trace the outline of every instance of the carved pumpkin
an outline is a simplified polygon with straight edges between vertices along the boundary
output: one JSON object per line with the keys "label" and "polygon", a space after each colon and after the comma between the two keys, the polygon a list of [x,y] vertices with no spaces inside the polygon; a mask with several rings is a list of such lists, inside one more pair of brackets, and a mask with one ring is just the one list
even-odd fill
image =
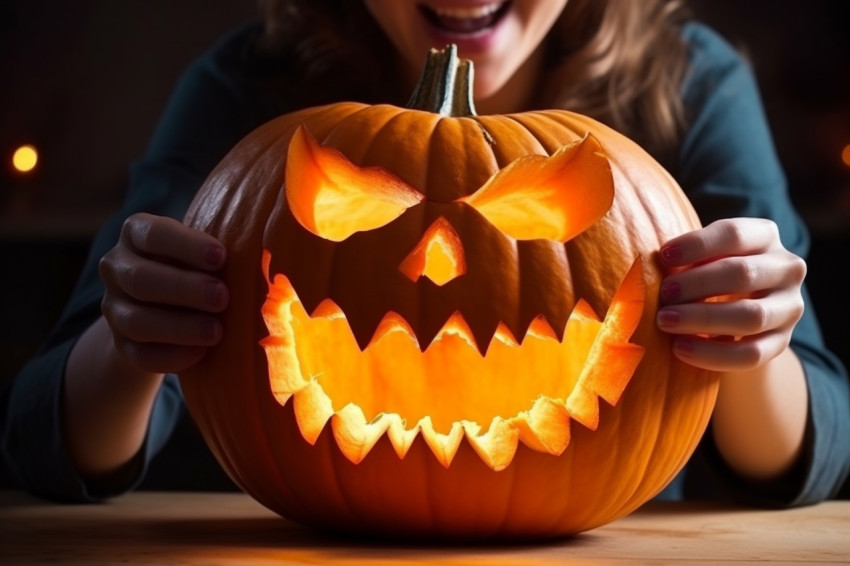
{"label": "carved pumpkin", "polygon": [[219,462],[239,486],[264,505],[292,520],[328,529],[392,536],[460,538],[534,538],[559,536],[594,528],[631,512],[662,489],[686,463],[706,425],[716,395],[716,378],[675,360],[669,339],[654,326],[660,276],[655,257],[661,242],[699,225],[693,210],[672,178],[635,144],[594,120],[563,110],[477,117],[471,108],[470,67],[450,50],[432,53],[410,108],[342,103],[296,112],[271,121],[240,142],[210,175],[187,214],[186,223],[216,235],[229,248],[224,277],[231,291],[223,342],[180,379],[189,410]]}

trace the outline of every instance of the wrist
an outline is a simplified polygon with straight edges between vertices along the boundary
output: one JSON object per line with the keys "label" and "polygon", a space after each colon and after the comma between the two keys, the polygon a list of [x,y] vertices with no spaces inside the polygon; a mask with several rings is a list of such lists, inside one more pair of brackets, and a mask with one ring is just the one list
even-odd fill
{"label": "wrist", "polygon": [[757,480],[774,478],[786,472],[800,457],[808,412],[808,394],[803,367],[790,348],[769,362],[752,371],[723,373],[712,419],[711,431],[720,454],[731,468],[743,476]]}
{"label": "wrist", "polygon": [[143,444],[152,407],[164,375],[142,370],[135,366],[115,348],[111,330],[104,319],[100,318],[81,337],[70,353],[65,372],[62,403],[65,439],[78,472],[83,479],[101,478],[123,468],[131,461]]}

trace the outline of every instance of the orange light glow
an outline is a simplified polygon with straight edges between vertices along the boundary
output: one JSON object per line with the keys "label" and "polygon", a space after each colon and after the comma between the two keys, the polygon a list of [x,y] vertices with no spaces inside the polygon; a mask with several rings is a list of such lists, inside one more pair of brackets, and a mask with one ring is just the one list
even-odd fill
{"label": "orange light glow", "polygon": [[842,161],[846,166],[850,167],[850,144],[846,144],[842,151],[841,158],[842,156]]}
{"label": "orange light glow", "polygon": [[[385,433],[402,459],[420,434],[443,466],[448,467],[465,436],[482,460],[494,470],[504,469],[512,460],[520,442],[535,450],[560,455],[569,443],[571,419],[595,431],[599,421],[599,398],[615,405],[643,356],[643,348],[629,341],[644,311],[642,261],[637,260],[617,291],[605,317],[601,319],[585,301],[579,301],[568,320],[562,342],[542,316],[535,320],[524,337],[514,337],[504,325],[497,328],[484,355],[479,351],[467,321],[458,312],[450,317],[430,344],[422,349],[409,323],[394,312],[388,312],[366,349],[359,349],[343,312],[328,299],[309,316],[285,274],[276,274],[269,282],[269,294],[261,310],[270,334],[261,343],[267,353],[271,391],[281,405],[291,401],[302,437],[313,445],[330,420],[337,444],[348,459],[358,464]],[[264,251],[263,271],[269,279],[270,252]]]}
{"label": "orange light glow", "polygon": [[22,173],[27,173],[31,171],[36,167],[38,160],[38,152],[34,146],[27,144],[28,145],[23,145],[16,149],[12,157],[12,164],[15,170]]}
{"label": "orange light glow", "polygon": [[295,132],[289,145],[285,178],[287,202],[293,214],[300,224],[318,236],[334,241],[343,241],[355,232],[376,229],[394,220],[410,207],[423,200],[424,196],[391,174],[379,168],[362,168],[354,164],[336,150],[320,145],[302,125]]}
{"label": "orange light glow", "polygon": [[426,276],[436,284],[441,286],[454,279],[466,272],[466,262],[462,244],[458,235],[451,225],[444,217],[440,217],[429,227],[422,239],[407,258],[402,263],[399,268],[410,280],[415,281],[422,276]]}
{"label": "orange light glow", "polygon": [[530,155],[517,159],[492,176],[478,191],[459,200],[470,205],[504,233],[518,240],[545,239],[566,242],[598,222],[610,209],[614,196],[614,183],[609,161],[602,152],[599,141],[589,135],[579,141],[565,146],[550,156]]}

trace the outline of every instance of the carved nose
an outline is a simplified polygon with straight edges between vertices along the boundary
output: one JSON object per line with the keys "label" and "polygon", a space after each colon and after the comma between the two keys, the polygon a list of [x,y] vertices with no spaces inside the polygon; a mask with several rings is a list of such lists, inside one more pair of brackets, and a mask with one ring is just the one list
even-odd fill
{"label": "carved nose", "polygon": [[399,267],[400,271],[414,282],[423,276],[432,280],[435,284],[442,286],[466,272],[466,265],[465,256],[461,240],[456,231],[444,217],[439,217],[425,232],[420,241],[402,262]]}

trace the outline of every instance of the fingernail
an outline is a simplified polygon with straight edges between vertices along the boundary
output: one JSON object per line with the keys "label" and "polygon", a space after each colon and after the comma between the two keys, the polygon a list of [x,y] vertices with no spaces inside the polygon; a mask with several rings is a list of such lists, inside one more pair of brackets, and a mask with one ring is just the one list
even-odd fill
{"label": "fingernail", "polygon": [[671,302],[676,300],[680,297],[681,293],[681,287],[679,283],[674,281],[669,281],[662,284],[661,291],[661,296],[663,300],[667,302]]}
{"label": "fingernail", "polygon": [[200,334],[202,339],[209,342],[213,342],[217,340],[219,336],[220,323],[216,320],[204,320],[200,326]]}
{"label": "fingernail", "polygon": [[673,346],[675,354],[684,357],[689,357],[693,354],[694,348],[694,344],[692,340],[687,338],[683,338],[679,337],[675,341]]}
{"label": "fingernail", "polygon": [[204,293],[206,303],[212,307],[219,308],[224,306],[226,294],[226,289],[224,285],[218,282],[212,281],[205,284]]}
{"label": "fingernail", "polygon": [[221,246],[215,245],[208,245],[204,254],[204,258],[208,265],[214,268],[218,268],[223,265],[225,257],[225,251]]}
{"label": "fingernail", "polygon": [[660,328],[672,328],[677,326],[680,321],[680,314],[678,311],[671,309],[660,309],[657,314],[657,323]]}
{"label": "fingernail", "polygon": [[667,246],[664,246],[660,251],[662,258],[666,264],[675,264],[681,260],[682,256],[682,248],[678,245],[671,245]]}

